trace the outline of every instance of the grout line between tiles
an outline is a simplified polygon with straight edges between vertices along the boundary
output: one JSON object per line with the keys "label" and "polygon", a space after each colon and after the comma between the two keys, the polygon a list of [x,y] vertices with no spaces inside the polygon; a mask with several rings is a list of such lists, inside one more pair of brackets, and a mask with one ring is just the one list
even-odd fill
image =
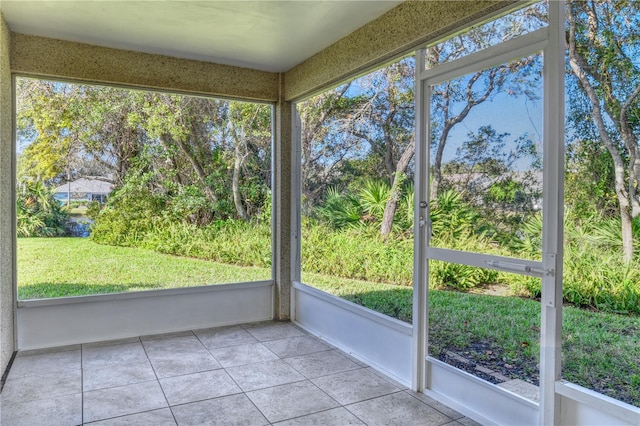
{"label": "grout line between tiles", "polygon": [[[449,415],[440,410],[434,406],[424,401],[418,397],[412,394],[410,390],[403,390],[404,393],[419,401],[420,402],[437,411],[441,414],[451,419],[451,421],[456,421],[456,422],[460,419],[466,417],[460,413],[457,414],[461,414],[461,416],[456,418]],[[454,411],[458,412],[456,410],[449,408],[453,411]]]}
{"label": "grout line between tiles", "polygon": [[85,425],[83,424],[85,423],[84,412],[84,376],[83,353],[83,345],[80,345],[80,374],[81,396],[81,401],[80,412],[81,416],[80,418],[81,424]]}
{"label": "grout line between tiles", "polygon": [[268,423],[270,425],[274,424],[270,421],[266,415],[254,402],[247,394],[248,393],[243,391],[243,394],[246,399],[253,405],[264,418]]}
{"label": "grout line between tiles", "polygon": [[365,420],[361,418],[355,413],[350,410],[347,405],[343,405],[342,407],[354,416],[360,421],[364,424],[367,425],[369,425],[364,421]]}
{"label": "grout line between tiles", "polygon": [[164,389],[161,384],[156,371],[149,357],[145,346],[141,338],[139,338],[142,347],[146,357],[147,357],[147,361],[151,367],[155,377],[156,377],[156,381],[162,392],[168,407],[170,410],[172,416],[177,426],[178,423],[172,410],[165,392]]}
{"label": "grout line between tiles", "polygon": [[169,407],[163,407],[161,408],[157,408],[146,410],[140,411],[135,413],[125,414],[107,418],[95,420],[95,421],[87,423],[83,423],[83,425],[87,425],[89,426],[99,422],[102,422],[108,420],[112,420],[126,417],[141,414],[147,413],[164,409],[167,408],[171,408]]}

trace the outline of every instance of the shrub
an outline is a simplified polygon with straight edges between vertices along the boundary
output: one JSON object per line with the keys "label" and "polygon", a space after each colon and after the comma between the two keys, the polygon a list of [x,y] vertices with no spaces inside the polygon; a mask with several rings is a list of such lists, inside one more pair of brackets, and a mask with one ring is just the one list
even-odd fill
{"label": "shrub", "polygon": [[[622,253],[619,220],[594,216],[578,218],[570,208],[565,215],[565,231],[563,277],[563,295],[564,301],[578,306],[619,313],[640,313],[640,262],[636,259],[629,263],[622,262]],[[524,233],[519,242],[513,246],[525,257],[532,257],[541,253],[541,238],[542,222],[539,216],[531,219],[523,228]],[[536,298],[541,296],[541,279],[521,276],[514,276],[509,282],[513,291],[518,294]],[[640,226],[636,225],[636,229],[640,230]]]}
{"label": "shrub", "polygon": [[379,237],[377,228],[364,226],[345,229],[341,231],[328,229],[324,226],[306,222],[303,226],[302,261],[302,270],[308,272],[370,281],[404,285],[411,285],[412,279],[413,243],[411,239],[397,239],[389,238],[385,240]]}
{"label": "shrub", "polygon": [[135,195],[124,192],[116,192],[109,200],[106,207],[98,214],[92,227],[91,238],[97,243],[120,246],[139,247],[146,235],[152,232],[154,223],[161,220],[159,213],[164,207],[165,201],[161,196],[155,195],[149,191],[142,188]]}
{"label": "shrub", "polygon": [[98,217],[98,216],[104,207],[102,203],[100,201],[94,200],[89,203],[87,207],[86,216],[91,219],[95,221]]}
{"label": "shrub", "polygon": [[194,225],[181,223],[174,223],[167,220],[154,222],[153,228],[140,243],[141,247],[165,253],[199,258],[224,263],[245,266],[267,267],[271,266],[271,231],[270,226],[263,224],[253,224],[242,221],[229,219],[225,221],[220,221],[206,227],[198,227]]}
{"label": "shrub", "polygon": [[40,181],[36,182],[27,182],[20,185],[16,192],[17,237],[49,237],[64,236],[66,233],[66,224],[67,214],[54,197],[53,191],[45,187]]}

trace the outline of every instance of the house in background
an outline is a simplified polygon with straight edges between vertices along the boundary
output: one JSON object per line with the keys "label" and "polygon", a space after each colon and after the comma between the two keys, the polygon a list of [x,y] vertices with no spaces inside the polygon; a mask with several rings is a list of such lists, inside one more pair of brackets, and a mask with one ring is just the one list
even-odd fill
{"label": "house in background", "polygon": [[114,187],[113,183],[95,178],[91,179],[85,178],[81,178],[74,181],[66,183],[55,188],[55,198],[61,202],[66,203],[70,198],[70,201],[99,201],[100,203],[104,203],[108,195],[113,191]]}

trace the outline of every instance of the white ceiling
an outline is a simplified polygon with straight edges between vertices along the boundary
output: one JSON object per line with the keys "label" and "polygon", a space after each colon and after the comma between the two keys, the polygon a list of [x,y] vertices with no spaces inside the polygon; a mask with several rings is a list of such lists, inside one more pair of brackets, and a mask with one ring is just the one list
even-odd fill
{"label": "white ceiling", "polygon": [[397,5],[403,0],[363,0],[357,1],[337,0],[275,1],[269,0],[247,1],[113,1],[52,1],[1,0],[0,7],[12,31],[103,46],[219,63],[282,73]]}

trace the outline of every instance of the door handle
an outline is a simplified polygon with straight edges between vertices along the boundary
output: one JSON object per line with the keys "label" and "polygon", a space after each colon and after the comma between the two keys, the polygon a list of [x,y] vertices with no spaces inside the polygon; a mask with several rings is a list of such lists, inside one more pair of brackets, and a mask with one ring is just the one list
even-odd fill
{"label": "door handle", "polygon": [[546,276],[553,276],[555,271],[551,270],[547,270],[540,268],[538,268],[523,264],[510,262],[485,260],[484,263],[490,267],[507,271],[520,272],[534,274],[540,277]]}

